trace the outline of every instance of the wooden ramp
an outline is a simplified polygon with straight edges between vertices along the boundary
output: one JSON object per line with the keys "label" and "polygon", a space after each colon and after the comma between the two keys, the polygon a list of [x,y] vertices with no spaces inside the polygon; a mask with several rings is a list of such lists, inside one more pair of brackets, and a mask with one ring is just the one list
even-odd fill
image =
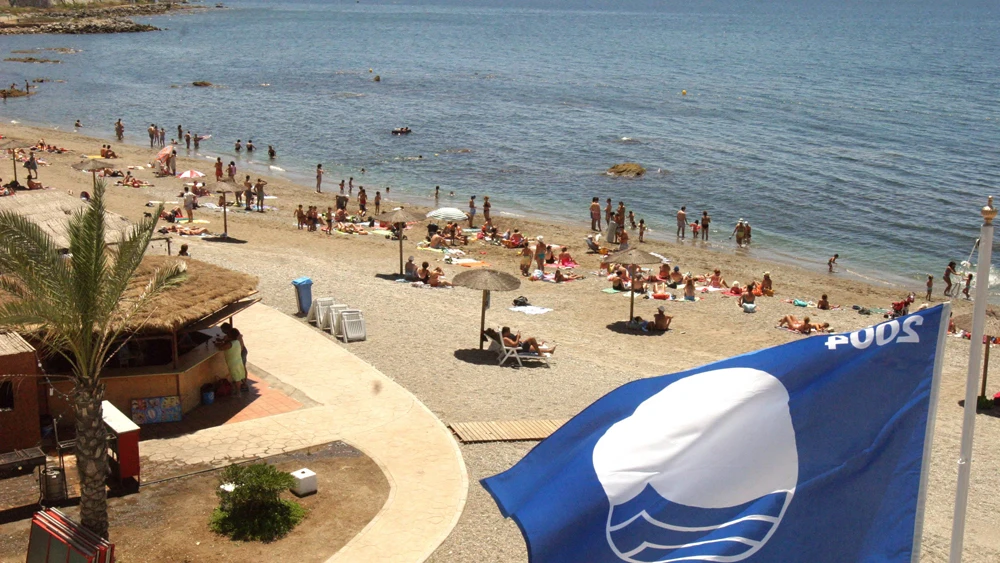
{"label": "wooden ramp", "polygon": [[469,443],[503,441],[516,441],[539,440],[546,438],[570,419],[555,419],[551,420],[529,420],[451,423],[449,426],[462,443]]}

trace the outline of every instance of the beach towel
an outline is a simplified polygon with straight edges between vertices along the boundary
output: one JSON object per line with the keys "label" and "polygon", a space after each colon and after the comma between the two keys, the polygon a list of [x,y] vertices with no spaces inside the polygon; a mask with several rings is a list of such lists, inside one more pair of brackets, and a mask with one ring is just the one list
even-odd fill
{"label": "beach towel", "polygon": [[726,291],[726,289],[724,288],[708,287],[704,287],[700,288],[701,293],[715,292],[719,292]]}
{"label": "beach towel", "polygon": [[463,262],[455,261],[463,267],[471,268],[484,267],[489,267],[490,265],[489,263],[482,261],[471,260],[469,261],[461,261]]}
{"label": "beach towel", "polygon": [[619,293],[623,293],[622,291],[611,288],[605,288],[601,290],[604,293],[612,294]]}
{"label": "beach towel", "polygon": [[429,251],[439,253],[443,253],[446,251],[443,249],[438,249],[427,247],[418,247],[418,251],[419,250]]}
{"label": "beach towel", "polygon": [[224,351],[224,355],[229,371],[230,376],[237,384],[246,378],[246,370],[241,357],[242,352],[242,348],[239,341],[236,340],[231,342],[230,348]]}
{"label": "beach towel", "polygon": [[528,305],[526,306],[514,307],[510,307],[509,310],[524,313],[530,315],[538,315],[553,311],[551,310],[553,309],[541,307]]}

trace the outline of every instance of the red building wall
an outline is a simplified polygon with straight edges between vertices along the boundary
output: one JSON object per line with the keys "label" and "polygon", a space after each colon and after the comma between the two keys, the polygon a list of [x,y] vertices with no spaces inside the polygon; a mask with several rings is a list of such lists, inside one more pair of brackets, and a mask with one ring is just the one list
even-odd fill
{"label": "red building wall", "polygon": [[38,377],[39,373],[36,356],[32,351],[0,356],[0,386],[10,382],[13,393],[13,409],[0,409],[0,453],[37,446],[41,439],[40,434]]}

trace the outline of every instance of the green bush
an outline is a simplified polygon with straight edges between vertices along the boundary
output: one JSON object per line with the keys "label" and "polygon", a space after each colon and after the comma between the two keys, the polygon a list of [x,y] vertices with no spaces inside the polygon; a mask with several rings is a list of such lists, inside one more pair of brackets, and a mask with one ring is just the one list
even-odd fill
{"label": "green bush", "polygon": [[217,493],[221,503],[213,512],[209,526],[213,531],[235,540],[268,542],[281,538],[294,528],[305,517],[305,511],[296,501],[280,499],[280,494],[295,484],[292,476],[264,463],[245,465],[228,466],[220,475],[220,484],[234,484],[232,492],[220,488]]}

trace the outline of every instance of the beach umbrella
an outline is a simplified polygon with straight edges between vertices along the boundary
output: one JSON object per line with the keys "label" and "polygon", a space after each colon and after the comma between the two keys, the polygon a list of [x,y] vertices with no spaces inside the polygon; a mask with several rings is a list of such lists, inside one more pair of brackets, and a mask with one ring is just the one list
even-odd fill
{"label": "beach umbrella", "polygon": [[[993,307],[987,307],[984,330],[984,334],[989,340],[1000,335],[1000,310]],[[954,316],[955,328],[971,332],[973,315],[970,313],[964,315]],[[985,345],[985,352],[982,376],[981,396],[985,397],[986,393],[987,378],[990,352],[990,344]]]}
{"label": "beach umbrella", "polygon": [[17,172],[16,149],[19,143],[11,139],[7,139],[9,140],[0,141],[0,150],[5,150],[10,149],[11,151],[12,160],[14,172],[14,178],[13,183],[15,186],[19,186],[17,179]]}
{"label": "beach umbrella", "polygon": [[90,159],[71,165],[73,169],[81,171],[92,171],[93,183],[96,190],[96,171],[103,170],[109,168],[114,168],[114,163],[100,159]]}
{"label": "beach umbrella", "polygon": [[172,153],[174,149],[174,145],[167,145],[158,152],[155,158],[156,161],[163,161],[169,157]]}
{"label": "beach umbrella", "polygon": [[446,221],[460,221],[468,219],[468,215],[464,212],[456,208],[446,207],[429,212],[425,217],[435,219]]}
{"label": "beach umbrella", "polygon": [[[608,254],[604,259],[602,263],[607,264],[615,263],[635,266],[640,265],[659,264],[663,262],[661,258],[648,252],[632,248]],[[631,322],[634,317],[634,282],[630,287],[630,312],[628,321]]]}
{"label": "beach umbrella", "polygon": [[[419,213],[401,207],[381,214],[373,218],[378,221],[388,223],[394,226],[403,225],[424,220],[425,216]],[[403,256],[403,242],[402,229],[400,229],[399,244],[399,253],[400,275],[404,275]]]}
{"label": "beach umbrella", "polygon": [[489,300],[490,291],[512,291],[520,287],[521,281],[517,278],[507,273],[489,269],[476,269],[458,273],[451,282],[455,285],[483,291],[482,301],[481,320],[479,343],[480,349],[484,349],[482,336],[485,329],[485,315]]}
{"label": "beach umbrella", "polygon": [[181,173],[176,176],[178,178],[184,179],[201,178],[207,175],[197,170],[190,169],[185,171]]}

